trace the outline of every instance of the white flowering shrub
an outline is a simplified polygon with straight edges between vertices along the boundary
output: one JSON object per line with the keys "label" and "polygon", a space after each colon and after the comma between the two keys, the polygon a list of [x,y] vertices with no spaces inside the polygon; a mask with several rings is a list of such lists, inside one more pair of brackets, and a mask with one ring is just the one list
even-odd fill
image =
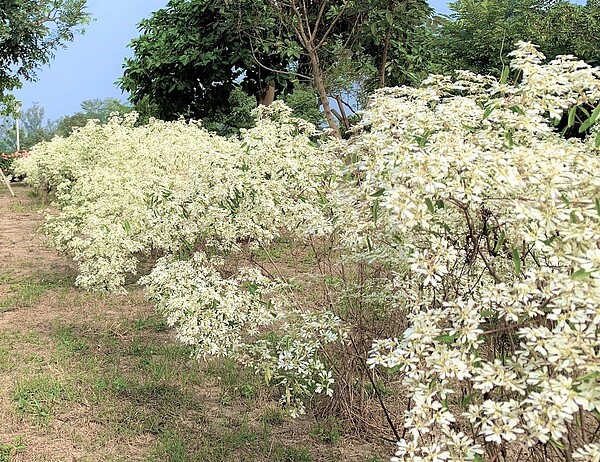
{"label": "white flowering shrub", "polygon": [[289,109],[279,103],[268,109],[262,107],[257,127],[244,133],[241,140],[224,138],[210,133],[193,123],[152,121],[148,126],[133,127],[134,116],[114,119],[107,125],[89,124],[69,137],[38,145],[30,158],[21,162],[20,169],[33,185],[46,185],[55,191],[59,214],[50,216],[46,228],[56,247],[70,254],[78,262],[80,273],[77,282],[81,287],[114,291],[123,286],[126,273],[135,273],[139,255],[157,251],[169,253],[189,252],[200,245],[225,251],[243,242],[268,243],[284,229],[317,234],[327,232],[329,226],[321,211],[322,182],[335,162],[331,155],[318,149],[309,139],[315,128],[299,119],[291,119]]}
{"label": "white flowering shrub", "polygon": [[[313,395],[331,396],[337,389],[335,370],[350,394],[369,385],[382,404],[396,407],[385,414],[398,440],[396,461],[599,460],[600,396],[600,136],[595,121],[600,115],[600,72],[567,55],[543,65],[544,58],[531,44],[521,43],[513,55],[514,83],[458,71],[456,79],[432,75],[422,88],[383,89],[374,96],[361,124],[348,142],[312,143],[313,127],[291,117],[288,109],[278,104],[260,109],[257,127],[229,140],[209,133],[196,123],[154,121],[145,127],[134,127],[134,118],[114,119],[103,127],[92,123],[69,137],[37,145],[31,156],[17,162],[32,183],[54,189],[59,212],[50,216],[46,228],[56,246],[74,257],[80,268],[79,285],[94,289],[121,290],[127,273],[135,273],[140,255],[161,255],[150,274],[140,280],[183,342],[193,347],[197,356],[216,355],[237,358],[283,390],[282,403],[298,414]],[[265,250],[282,235],[292,244],[312,249],[315,264],[308,276],[289,282],[271,257],[263,265],[248,256],[255,249]],[[359,380],[343,369],[358,366],[370,344],[369,370]],[[561,135],[561,121],[588,136],[568,139]],[[386,380],[387,397],[380,396],[377,380]]]}
{"label": "white flowering shrub", "polygon": [[[260,107],[256,127],[243,133],[240,139],[219,137],[206,131],[197,123],[152,121],[148,126],[135,127],[135,115],[114,118],[106,125],[90,123],[67,138],[58,138],[37,146],[31,156],[18,166],[31,184],[53,190],[59,212],[49,215],[45,228],[55,246],[73,257],[79,266],[77,284],[86,289],[121,291],[127,274],[136,273],[140,256],[165,255],[155,263],[150,274],[140,280],[171,326],[176,328],[178,339],[193,348],[197,357],[226,356],[246,361],[259,372],[267,366],[255,362],[249,348],[261,344],[265,353],[267,328],[272,332],[280,332],[286,319],[306,319],[306,307],[291,303],[282,295],[289,289],[276,277],[267,277],[254,266],[232,268],[226,261],[243,261],[249,249],[266,246],[283,233],[299,237],[330,235],[333,228],[325,210],[325,185],[330,181],[328,173],[340,163],[330,152],[319,149],[311,139],[316,128],[300,119],[291,118],[291,110],[278,102],[268,108]],[[284,401],[292,412],[301,412],[303,400],[317,393],[330,394],[331,374],[318,357],[320,345],[327,343],[306,326],[315,325],[314,319],[298,332],[299,339],[313,337],[293,363],[298,379],[276,374],[272,381],[284,389]],[[318,313],[326,330],[337,320],[330,312]],[[269,345],[269,354],[278,355],[287,348],[281,343]]]}
{"label": "white flowering shrub", "polygon": [[600,423],[600,157],[593,133],[585,140],[564,138],[552,124],[573,106],[600,102],[600,72],[571,57],[560,57],[546,65],[534,46],[522,43],[513,54],[512,66],[521,78],[513,85],[462,71],[457,80],[433,75],[423,88],[384,89],[375,96],[364,118],[363,131],[348,143],[347,155],[357,161],[347,171],[353,182],[340,186],[363,220],[342,239],[351,250],[370,262],[385,262],[390,268],[394,285],[394,302],[406,315],[402,336],[374,342],[369,364],[394,369],[409,400],[400,426],[397,461],[523,460],[598,460],[598,427]]}

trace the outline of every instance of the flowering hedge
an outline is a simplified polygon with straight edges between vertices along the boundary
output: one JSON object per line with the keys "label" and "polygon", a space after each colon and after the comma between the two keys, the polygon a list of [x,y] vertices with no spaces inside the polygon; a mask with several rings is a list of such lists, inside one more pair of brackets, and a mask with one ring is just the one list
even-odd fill
{"label": "flowering hedge", "polygon": [[363,123],[363,132],[350,141],[345,152],[358,161],[349,168],[353,181],[343,186],[350,201],[361,205],[364,230],[346,241],[364,244],[355,249],[370,258],[389,263],[394,279],[393,300],[407,315],[402,336],[374,342],[369,364],[396,369],[403,390],[410,398],[403,420],[396,459],[406,461],[455,460],[599,460],[598,429],[600,421],[600,176],[600,153],[593,133],[584,140],[563,138],[554,125],[569,108],[600,101],[599,72],[572,57],[560,57],[543,66],[542,57],[531,44],[522,44],[513,54],[512,66],[521,78],[513,85],[492,78],[459,71],[457,80],[432,75],[423,88],[384,89],[375,96]]}
{"label": "flowering hedge", "polygon": [[[142,253],[156,252],[164,255],[142,281],[182,341],[194,347],[197,355],[232,355],[286,390],[281,400],[298,411],[312,394],[332,395],[335,382],[333,344],[359,334],[374,343],[367,363],[376,371],[390,367],[397,406],[398,461],[525,460],[598,460],[600,415],[600,189],[597,117],[600,88],[600,73],[572,57],[560,57],[546,65],[534,46],[522,42],[512,56],[516,83],[459,71],[456,79],[432,75],[422,88],[385,89],[374,95],[362,123],[348,142],[313,143],[313,127],[293,118],[283,105],[261,110],[257,126],[237,139],[225,139],[208,133],[197,124],[157,122],[134,128],[130,117],[99,126],[92,123],[68,138],[37,145],[33,155],[19,164],[32,183],[54,188],[60,213],[50,217],[46,228],[56,245],[77,259],[81,273],[77,281],[82,287],[118,290]],[[336,267],[336,284],[326,283],[327,300],[308,307],[304,294],[324,286],[289,284],[242,259],[246,250],[266,248],[282,234],[296,243],[321,241],[331,246],[327,267],[320,262],[314,273],[329,282]],[[343,310],[348,296],[382,307],[395,321],[368,328]],[[565,139],[556,127],[564,115],[588,137]],[[353,292],[350,275],[360,267],[361,289]],[[389,333],[390,339],[373,338],[372,332]]]}
{"label": "flowering hedge", "polygon": [[18,151],[11,153],[0,153],[0,170],[6,175],[13,180],[17,180],[23,178],[19,175],[16,175],[13,168],[13,164],[16,160],[21,158],[28,157],[29,153],[28,151]]}

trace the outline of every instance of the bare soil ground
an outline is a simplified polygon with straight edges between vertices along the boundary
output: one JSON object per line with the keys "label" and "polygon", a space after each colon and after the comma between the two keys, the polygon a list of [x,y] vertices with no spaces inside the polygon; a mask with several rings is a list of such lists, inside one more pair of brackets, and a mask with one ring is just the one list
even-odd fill
{"label": "bare soil ground", "polygon": [[0,190],[0,461],[299,461],[380,461],[393,449],[330,434],[331,422],[324,426],[309,416],[292,421],[277,407],[275,397],[262,386],[261,380],[227,360],[201,364],[190,358],[186,349],[175,342],[173,334],[146,301],[140,289],[132,286],[128,295],[101,295],[84,292],[73,287],[77,267],[68,258],[49,248],[39,230],[44,216],[37,211],[44,207],[27,188],[16,186],[17,198],[11,198],[5,188]]}

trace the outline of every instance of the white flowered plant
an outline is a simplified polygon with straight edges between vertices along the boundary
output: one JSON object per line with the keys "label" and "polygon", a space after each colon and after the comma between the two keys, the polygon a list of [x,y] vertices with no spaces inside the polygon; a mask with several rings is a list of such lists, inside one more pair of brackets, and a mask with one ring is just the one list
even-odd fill
{"label": "white flowered plant", "polygon": [[371,226],[362,236],[364,258],[376,258],[390,262],[397,281],[397,303],[405,310],[408,326],[401,337],[374,341],[370,365],[395,368],[410,402],[404,413],[402,437],[398,443],[397,461],[524,460],[533,457],[542,460],[595,459],[600,411],[600,152],[595,145],[595,131],[584,140],[563,138],[551,122],[576,105],[597,105],[600,100],[600,71],[568,56],[542,65],[543,56],[530,44],[522,43],[513,54],[513,67],[521,79],[513,85],[463,71],[456,80],[432,75],[423,89],[385,89],[375,96],[365,117],[363,131],[348,144],[350,155],[359,160],[349,168],[356,180],[346,187],[347,201],[359,204]]}
{"label": "white flowered plant", "polygon": [[[375,339],[368,363],[374,369],[391,368],[396,396],[406,398],[397,419],[399,439],[395,461],[567,460],[598,461],[598,429],[600,418],[600,156],[597,117],[600,98],[600,72],[571,57],[559,57],[547,64],[533,45],[521,42],[511,57],[516,83],[459,71],[456,78],[432,75],[422,88],[383,89],[374,96],[360,126],[348,142],[312,143],[312,127],[292,118],[283,105],[260,109],[258,126],[234,140],[212,135],[193,123],[155,121],[144,127],[134,127],[133,118],[116,119],[104,126],[90,124],[70,137],[39,145],[19,164],[32,183],[54,189],[59,210],[45,226],[58,248],[71,254],[80,264],[80,286],[119,291],[128,272],[134,272],[140,255],[159,252],[165,255],[142,281],[184,343],[192,345],[199,356],[214,354],[238,358],[284,390],[282,401],[298,413],[313,394],[331,395],[335,378],[327,349],[350,332],[368,338],[363,325],[334,315],[352,281],[327,286],[329,306],[306,309],[301,293],[310,293],[316,276],[298,288],[241,261],[249,247],[265,248],[283,234],[294,242],[323,239],[333,248],[327,268],[373,268],[378,281],[361,281],[360,298],[388,305],[390,313],[399,313],[393,325],[376,326],[376,332],[390,332],[391,338]],[[555,126],[566,112],[571,126],[580,113],[577,106],[588,110],[587,137],[566,139]],[[329,276],[320,261],[314,274]]]}

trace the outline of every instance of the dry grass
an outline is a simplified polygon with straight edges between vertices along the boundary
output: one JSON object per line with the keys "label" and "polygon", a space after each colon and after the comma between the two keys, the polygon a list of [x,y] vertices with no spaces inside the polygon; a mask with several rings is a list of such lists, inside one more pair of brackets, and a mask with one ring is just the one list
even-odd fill
{"label": "dry grass", "polygon": [[218,361],[202,364],[190,359],[185,348],[174,341],[173,335],[136,287],[132,286],[127,296],[89,294],[73,288],[75,269],[72,262],[48,248],[37,231],[43,217],[35,211],[42,206],[28,195],[28,189],[16,187],[18,198],[10,198],[5,190],[0,189],[0,406],[0,461],[298,461],[377,461],[376,455],[388,452],[374,444],[345,437],[335,422],[316,423],[311,417],[295,420],[288,419],[277,407],[273,397],[262,385],[261,380],[229,361]]}

